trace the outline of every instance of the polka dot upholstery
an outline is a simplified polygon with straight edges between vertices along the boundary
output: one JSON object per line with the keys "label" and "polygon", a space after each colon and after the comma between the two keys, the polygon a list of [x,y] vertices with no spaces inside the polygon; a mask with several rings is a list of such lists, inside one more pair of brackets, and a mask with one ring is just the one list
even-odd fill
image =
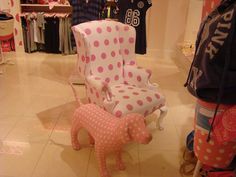
{"label": "polka dot upholstery", "polygon": [[124,66],[124,77],[125,83],[130,83],[128,84],[133,85],[137,87],[147,87],[148,83],[147,83],[149,80],[151,76],[151,70],[146,69],[139,67],[135,66],[137,65],[132,65],[128,64]]}
{"label": "polka dot upholstery", "polygon": [[120,117],[129,113],[130,112],[136,112],[146,116],[151,113],[165,104],[165,100],[164,97],[155,91],[144,88],[137,87],[125,84],[121,84],[117,85],[111,86],[112,98],[117,104],[114,108],[112,112],[112,113],[118,117]]}
{"label": "polka dot upholstery", "polygon": [[73,31],[76,41],[78,54],[77,67],[79,73],[85,81],[87,98],[89,102],[96,104],[118,117],[121,117],[131,112],[140,113],[145,116],[151,113],[165,105],[165,99],[162,94],[158,92],[156,87],[149,82],[151,75],[151,71],[137,66],[135,59],[135,29],[131,26],[119,22],[102,20],[100,21],[94,21],[80,24],[73,27]]}
{"label": "polka dot upholstery", "polygon": [[77,43],[78,54],[79,64],[81,67],[80,73],[85,76],[91,75],[95,75],[103,78],[108,77],[107,81],[110,83],[122,83],[123,79],[122,75],[123,71],[122,64],[123,66],[123,59],[121,54],[119,38],[119,28],[117,28],[118,23],[120,25],[122,24],[116,22],[98,21],[91,21],[93,22],[83,23],[74,27],[73,28],[75,36]]}

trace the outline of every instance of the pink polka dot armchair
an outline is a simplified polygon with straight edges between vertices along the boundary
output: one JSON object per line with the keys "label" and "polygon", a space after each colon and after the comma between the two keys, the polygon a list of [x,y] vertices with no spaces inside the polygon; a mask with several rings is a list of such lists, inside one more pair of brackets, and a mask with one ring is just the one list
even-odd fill
{"label": "pink polka dot armchair", "polygon": [[161,111],[161,115],[158,120],[158,126],[162,129],[161,123],[163,118],[164,113],[166,113],[165,99],[163,95],[157,91],[157,85],[149,82],[151,75],[151,71],[137,66],[135,60],[135,30],[133,27],[114,21],[100,20],[102,21],[95,21],[83,23],[72,27],[77,47],[77,56],[78,58],[76,67],[81,77],[84,79],[85,83],[87,98],[90,103],[94,103],[102,107],[107,111],[118,117],[121,117],[132,112],[139,113],[146,116],[154,112]]}

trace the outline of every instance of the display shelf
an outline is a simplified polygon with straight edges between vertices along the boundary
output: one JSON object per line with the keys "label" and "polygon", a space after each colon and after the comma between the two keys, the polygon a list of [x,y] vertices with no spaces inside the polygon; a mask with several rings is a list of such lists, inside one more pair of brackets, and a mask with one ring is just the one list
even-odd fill
{"label": "display shelf", "polygon": [[51,9],[50,10],[49,5],[35,4],[21,4],[21,12],[42,12],[59,13],[72,13],[73,8],[71,7],[73,6],[67,5],[56,5]]}

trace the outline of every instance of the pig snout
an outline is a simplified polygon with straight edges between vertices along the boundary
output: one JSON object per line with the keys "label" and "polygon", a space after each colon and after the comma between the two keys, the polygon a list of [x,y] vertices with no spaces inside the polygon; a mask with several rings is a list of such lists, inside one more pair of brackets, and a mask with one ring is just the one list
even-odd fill
{"label": "pig snout", "polygon": [[149,132],[143,139],[141,142],[141,144],[147,144],[152,140],[152,136]]}

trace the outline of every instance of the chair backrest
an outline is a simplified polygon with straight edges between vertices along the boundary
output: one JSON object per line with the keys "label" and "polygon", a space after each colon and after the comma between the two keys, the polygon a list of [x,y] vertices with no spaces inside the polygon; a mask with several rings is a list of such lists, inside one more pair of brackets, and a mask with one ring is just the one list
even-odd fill
{"label": "chair backrest", "polygon": [[123,82],[123,67],[124,63],[134,63],[135,59],[135,29],[132,27],[115,21],[102,20],[98,21],[95,21],[83,23],[72,27],[76,42],[77,47],[78,65],[79,72],[84,78],[89,75],[95,75],[105,79],[109,83],[119,83]]}

